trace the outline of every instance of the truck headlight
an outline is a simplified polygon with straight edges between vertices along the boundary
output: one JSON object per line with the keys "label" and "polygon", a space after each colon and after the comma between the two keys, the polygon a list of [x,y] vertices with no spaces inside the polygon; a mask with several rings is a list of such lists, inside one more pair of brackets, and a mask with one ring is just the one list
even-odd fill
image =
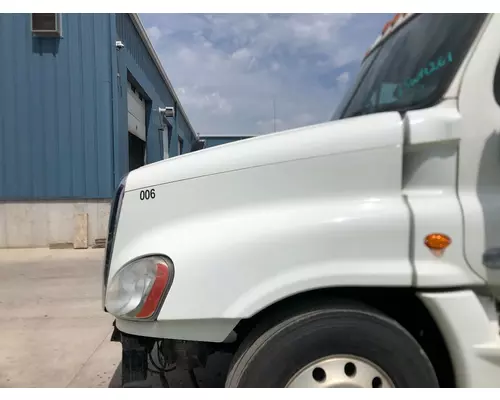
{"label": "truck headlight", "polygon": [[172,282],[174,269],[170,260],[162,256],[152,255],[139,258],[128,263],[118,271],[111,281],[106,292],[106,301],[105,303],[107,311],[115,316],[130,319],[152,319],[158,312]]}

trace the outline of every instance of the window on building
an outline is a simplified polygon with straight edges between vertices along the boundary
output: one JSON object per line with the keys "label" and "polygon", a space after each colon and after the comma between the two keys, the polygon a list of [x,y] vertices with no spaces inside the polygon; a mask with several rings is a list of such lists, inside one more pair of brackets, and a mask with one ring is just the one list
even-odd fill
{"label": "window on building", "polygon": [[61,14],[53,13],[32,13],[31,16],[31,27],[32,33],[38,36],[61,36],[62,32]]}

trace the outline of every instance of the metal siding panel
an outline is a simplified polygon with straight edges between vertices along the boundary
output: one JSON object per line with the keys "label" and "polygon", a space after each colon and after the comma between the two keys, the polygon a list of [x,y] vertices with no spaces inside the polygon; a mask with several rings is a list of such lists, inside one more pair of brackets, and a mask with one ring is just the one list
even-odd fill
{"label": "metal siding panel", "polygon": [[179,129],[181,130],[183,139],[187,141],[192,141],[194,133],[192,133],[189,129],[187,124],[184,118],[181,114],[178,115],[179,125]]}
{"label": "metal siding panel", "polygon": [[[109,15],[105,18],[100,18],[96,19],[98,35],[94,37],[95,43],[94,47],[96,54],[96,59],[101,61],[96,63],[96,70],[98,74],[99,89],[96,103],[98,116],[97,121],[97,133],[100,135],[96,137],[97,149],[96,153],[98,170],[99,184],[98,188],[99,193],[114,192],[114,180],[113,173],[114,169],[113,160],[113,112],[112,103],[113,99],[112,86],[115,82],[110,58],[114,56],[114,41],[111,36],[110,23],[111,19]],[[103,46],[102,44],[103,39],[106,39]]]}
{"label": "metal siding panel", "polygon": [[[0,111],[3,115],[3,141],[4,145],[1,150],[2,154],[4,177],[4,186],[0,188],[2,196],[9,188],[14,195],[17,192],[18,168],[9,168],[9,165],[16,165],[17,140],[16,136],[11,134],[15,130],[14,121],[12,114],[11,98],[15,93],[15,81],[11,78],[14,74],[15,65],[15,61],[14,57],[2,57],[2,62],[0,62],[0,78],[2,82],[0,89],[3,93],[0,97]],[[14,38],[14,33],[12,27],[16,16],[14,15],[7,19],[5,15],[0,15],[0,39],[1,49],[7,53],[7,49],[12,50],[12,45]]]}
{"label": "metal siding panel", "polygon": [[115,164],[119,173],[120,179],[129,169],[128,149],[127,122],[127,116],[128,116],[126,96],[127,79],[126,64],[125,59],[126,53],[121,50],[117,54],[117,91],[118,95],[115,101],[118,110],[117,114],[118,120],[118,128],[115,134],[115,142],[116,146],[115,157]]}
{"label": "metal siding panel", "polygon": [[[121,179],[122,175],[119,153],[119,142],[117,138],[120,131],[120,127],[119,123],[120,119],[119,83],[118,70],[118,56],[119,52],[113,50],[110,54],[110,68],[111,72],[109,86],[110,95],[112,100],[110,105],[110,109],[112,116],[112,126],[110,138],[111,154],[112,156],[110,161],[113,174],[112,179],[113,187],[117,188]],[[109,38],[111,41],[111,46],[118,39],[116,34],[117,30],[117,23],[116,14],[109,14]]]}
{"label": "metal siding panel", "polygon": [[189,130],[186,122],[182,115],[179,116],[180,123],[180,127],[183,133],[185,133],[185,139],[190,140],[193,135]]}
{"label": "metal siding panel", "polygon": [[[31,147],[22,144],[30,144],[29,129],[29,121],[26,117],[26,107],[29,103],[29,93],[26,89],[26,85],[15,88],[14,98],[12,99],[15,113],[14,118],[18,123],[20,128],[17,133],[18,135],[16,142],[19,160],[23,163],[23,168],[18,168],[18,191],[29,190],[30,184],[30,171],[32,170]],[[29,65],[25,64],[17,64],[15,72],[25,77],[29,76]],[[14,47],[14,52],[13,59],[24,58],[26,49],[20,47]],[[21,18],[16,18],[14,22],[21,24],[24,22]],[[27,33],[23,32],[22,40],[27,40]]]}
{"label": "metal siding panel", "polygon": [[70,98],[70,111],[69,115],[70,123],[70,130],[67,135],[72,145],[68,149],[72,157],[71,167],[72,187],[72,193],[77,193],[80,191],[85,191],[85,162],[83,150],[84,148],[84,123],[83,112],[85,107],[82,102],[83,96],[83,61],[79,55],[82,54],[81,19],[80,15],[76,14],[71,20],[64,18],[63,25],[64,32],[67,32],[68,48],[69,54],[68,67],[70,75],[70,84],[69,88]]}
{"label": "metal siding panel", "polygon": [[[6,165],[5,156],[6,141],[5,126],[5,119],[0,111],[0,158],[2,165]],[[2,167],[0,170],[0,199],[2,196],[3,192],[2,188],[6,187],[6,168]],[[2,73],[2,69],[0,67],[0,74]],[[1,29],[0,32],[1,35]],[[1,41],[0,44],[1,46]]]}
{"label": "metal siding panel", "polygon": [[192,136],[193,135],[188,134],[182,129],[182,125],[179,124],[178,131],[178,137],[180,137],[182,139],[183,143],[182,150],[182,154],[189,152],[191,148],[191,144],[190,139]]}
{"label": "metal siding panel", "polygon": [[[73,147],[74,140],[72,140],[74,127],[72,119],[72,105],[75,100],[71,97],[72,84],[72,80],[77,78],[72,76],[73,72],[71,68],[72,60],[67,63],[62,63],[58,64],[57,69],[58,82],[57,87],[57,99],[60,99],[57,103],[57,119],[58,123],[57,127],[59,134],[59,154],[66,159],[69,163],[67,168],[58,168],[59,189],[61,193],[74,193],[73,166],[75,159],[74,157],[67,159],[66,154],[74,154]],[[63,31],[66,35],[69,27],[68,24],[63,22]],[[71,53],[75,50],[70,47],[70,57],[75,55]]]}
{"label": "metal siding panel", "polygon": [[[141,38],[128,14],[116,14],[116,28],[117,40],[122,40],[125,46],[120,52],[120,57],[122,57],[125,67],[137,82],[150,100],[150,107],[155,111],[159,107],[170,106],[174,106],[173,96],[170,92]],[[162,141],[158,133],[159,123],[154,115],[146,114],[149,119],[147,136],[148,144],[148,162],[151,162],[163,159]],[[172,142],[170,143],[169,156],[177,155],[177,140],[179,133],[184,140],[184,149],[190,150],[194,134],[189,128],[182,115],[179,112],[173,127]],[[127,91],[126,87],[121,90]]]}
{"label": "metal siding panel", "polygon": [[[83,146],[84,156],[84,163],[87,168],[85,176],[85,187],[90,196],[96,196],[98,189],[98,178],[97,169],[95,161],[95,142],[96,124],[95,119],[97,114],[97,110],[95,88],[95,78],[96,70],[91,68],[95,65],[94,46],[94,25],[90,15],[86,14],[81,16],[82,20],[82,31],[80,32],[82,36],[82,53],[88,56],[83,60],[83,82],[86,82],[83,86],[83,103],[86,105],[83,110],[84,121],[83,128],[84,148]],[[83,28],[88,31],[87,38],[83,37]]]}
{"label": "metal siding panel", "polygon": [[182,136],[184,140],[183,147],[183,153],[185,153],[190,152],[194,141],[194,132],[191,132],[189,128],[187,123],[182,115],[179,115],[179,125],[181,133],[181,137]]}
{"label": "metal siding panel", "polygon": [[0,14],[0,41],[1,51],[9,56],[3,57],[0,66],[0,113],[2,117],[0,123],[0,155],[3,166],[0,181],[0,200],[75,198],[108,198],[112,196],[113,186],[112,133],[113,129],[111,59],[111,35],[109,14],[63,14],[63,37],[59,39],[33,38],[31,34],[29,14]]}
{"label": "metal siding panel", "polygon": [[145,75],[150,84],[153,86],[154,90],[161,101],[166,105],[172,106],[174,102],[173,98],[163,80],[153,61],[141,39],[130,18],[127,14],[117,14],[117,18],[120,22],[117,24],[118,36],[125,44],[125,49],[131,56],[137,65]]}
{"label": "metal siding panel", "polygon": [[178,114],[178,109],[176,105],[175,107],[175,115],[173,128],[172,133],[172,140],[170,144],[170,156],[174,156],[178,155],[178,145],[179,125],[179,118],[177,118]]}
{"label": "metal siding panel", "polygon": [[[41,66],[40,70],[42,74],[40,81],[41,83],[40,98],[40,104],[43,104],[44,120],[43,130],[45,138],[44,149],[45,147],[45,169],[46,167],[45,182],[47,193],[59,193],[58,170],[61,161],[67,161],[59,160],[58,147],[58,133],[56,130],[56,122],[58,110],[57,107],[57,100],[56,96],[57,88],[56,59],[55,57],[40,57]],[[42,43],[44,50],[49,53],[53,51],[53,42],[45,40]],[[47,81],[51,83],[50,89],[44,86]],[[24,132],[27,138],[30,132]],[[18,122],[20,116],[18,115],[16,119]]]}
{"label": "metal siding panel", "polygon": [[[39,57],[38,53],[33,53],[37,50],[35,40],[29,37],[29,25],[25,25],[23,31],[27,31],[26,36],[21,32],[17,32],[19,43],[16,47],[13,41],[14,47],[23,48],[24,43],[26,52],[24,54],[27,60],[32,60],[28,65],[30,66],[29,71],[28,85],[18,84],[19,90],[25,90],[29,95],[29,99],[25,106],[34,111],[29,114],[32,117],[29,119],[28,128],[30,131],[31,143],[31,169],[27,172],[31,173],[32,179],[32,188],[25,191],[25,196],[30,198],[29,193],[33,197],[44,197],[46,185],[45,182],[45,162],[44,147],[45,139],[43,133],[43,126],[44,114],[42,109],[43,99],[41,91],[41,79],[39,66],[36,62]],[[23,193],[13,192],[11,186],[7,185],[7,190],[6,197],[23,197]],[[16,163],[12,163],[10,170],[9,165],[5,168],[11,171],[17,168]],[[12,81],[22,80],[22,76],[16,79],[14,73]],[[17,62],[22,65],[22,58]],[[35,124],[33,121],[34,118],[38,118]],[[29,24],[29,20],[25,19],[26,23]],[[14,27],[10,31],[15,32]],[[23,166],[18,168],[24,168],[24,164]],[[27,147],[30,144],[26,143]]]}

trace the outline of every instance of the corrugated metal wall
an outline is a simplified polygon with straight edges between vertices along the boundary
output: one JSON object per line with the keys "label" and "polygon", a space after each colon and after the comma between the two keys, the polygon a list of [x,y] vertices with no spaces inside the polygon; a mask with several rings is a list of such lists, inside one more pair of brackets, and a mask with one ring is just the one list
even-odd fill
{"label": "corrugated metal wall", "polygon": [[63,27],[63,39],[33,38],[30,29],[30,14],[0,14],[0,163],[0,200],[75,198],[110,198],[114,187],[113,176],[113,145],[111,57],[114,46],[111,42],[112,35],[110,14],[66,14],[62,15]]}
{"label": "corrugated metal wall", "polygon": [[[158,107],[175,107],[175,101],[156,66],[132,21],[128,14],[116,14],[116,39],[122,41],[125,46],[117,55],[117,68],[122,84],[126,84],[126,79],[133,79],[147,100],[147,106],[148,132],[147,143],[148,163],[163,159],[163,139],[159,131],[159,118],[157,113]],[[173,128],[171,140],[169,147],[169,156],[178,156],[178,138],[181,137],[184,143],[183,152],[190,151],[194,136],[181,113],[177,112],[176,117],[172,124]],[[127,146],[123,137],[126,127],[119,125],[117,149],[119,170],[123,172],[126,165]],[[120,94],[119,109],[120,121],[124,119],[120,116],[126,112],[126,104]]]}
{"label": "corrugated metal wall", "polygon": [[[30,29],[30,14],[0,14],[0,177],[0,200],[99,199],[109,199],[122,176],[128,171],[127,80],[135,82],[146,100],[147,124],[147,145],[148,163],[163,159],[163,140],[159,127],[158,107],[175,106],[173,98],[148,52],[146,47],[128,14],[62,14],[63,38],[33,38]],[[172,123],[173,129],[169,152],[170,157],[177,155],[178,136],[182,137],[184,144],[183,152],[190,151],[194,135],[181,114],[177,112],[177,117]],[[116,51],[115,40],[122,40],[126,47]]]}
{"label": "corrugated metal wall", "polygon": [[194,132],[192,132],[189,128],[182,115],[179,114],[177,125],[179,133],[180,136],[184,139],[182,152],[185,153],[190,152],[191,150],[192,145],[194,141]]}

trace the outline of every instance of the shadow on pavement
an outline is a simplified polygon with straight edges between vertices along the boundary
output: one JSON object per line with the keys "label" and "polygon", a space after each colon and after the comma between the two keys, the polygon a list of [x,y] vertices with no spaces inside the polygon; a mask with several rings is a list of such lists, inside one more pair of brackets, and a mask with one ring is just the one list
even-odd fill
{"label": "shadow on pavement", "polygon": [[122,364],[123,363],[119,362],[113,375],[111,378],[111,379],[108,386],[110,388],[120,388],[121,386],[121,368]]}
{"label": "shadow on pavement", "polygon": [[[231,359],[231,355],[215,353],[208,358],[207,367],[203,369],[201,368],[195,369],[195,374],[200,388],[224,388],[225,378]],[[166,374],[170,388],[190,388],[194,387],[187,372],[183,370],[175,370]],[[117,366],[108,386],[110,388],[121,388],[121,361]],[[163,388],[159,376],[150,372],[147,381],[148,385],[154,388]],[[150,369],[155,369],[151,365]]]}

